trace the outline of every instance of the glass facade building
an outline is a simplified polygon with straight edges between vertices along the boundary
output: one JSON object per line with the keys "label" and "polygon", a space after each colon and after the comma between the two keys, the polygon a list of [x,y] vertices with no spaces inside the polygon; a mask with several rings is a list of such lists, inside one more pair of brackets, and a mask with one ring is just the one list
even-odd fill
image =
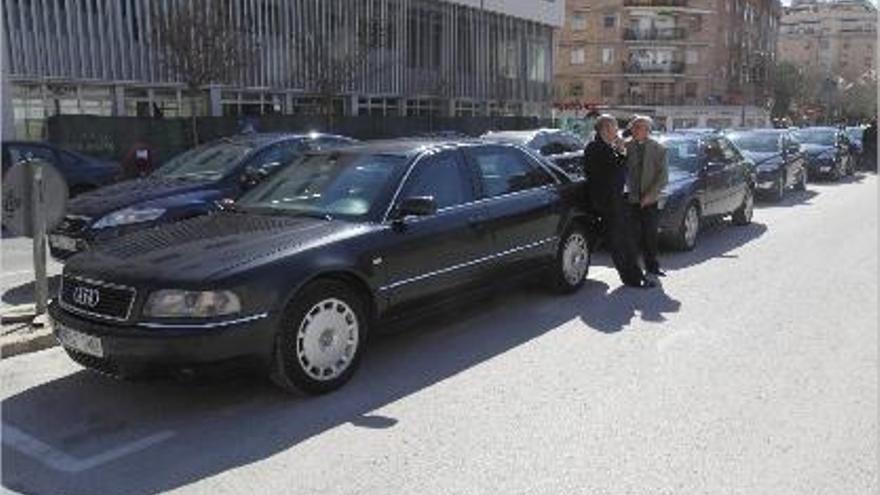
{"label": "glass facade building", "polygon": [[[337,97],[339,106],[346,114],[443,115],[537,115],[546,113],[552,91],[555,22],[561,23],[563,5],[555,0],[510,1],[436,0],[217,0],[208,4],[222,9],[247,32],[243,42],[252,44],[255,57],[232,84],[206,86],[195,111],[201,115],[249,115],[310,113],[316,111],[317,99],[303,49],[297,42],[305,32],[320,44],[344,47],[353,41],[352,33],[369,25],[382,26],[386,41],[368,55],[369,62],[380,69],[352,80]],[[181,117],[190,115],[190,106],[178,77],[161,64],[154,32],[158,18],[179,0],[3,0],[5,103],[12,106],[16,136],[21,139],[44,138],[46,117],[56,114],[78,114]]]}

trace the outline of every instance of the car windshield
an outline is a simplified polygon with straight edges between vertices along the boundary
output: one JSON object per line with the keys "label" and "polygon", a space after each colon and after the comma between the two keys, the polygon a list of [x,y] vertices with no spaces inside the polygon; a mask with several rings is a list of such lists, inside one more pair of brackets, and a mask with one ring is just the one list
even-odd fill
{"label": "car windshield", "polygon": [[252,146],[243,143],[222,142],[213,143],[193,149],[176,156],[154,172],[154,176],[173,179],[216,180],[222,177],[236,166],[246,156],[253,150]]}
{"label": "car windshield", "polygon": [[826,146],[834,146],[836,139],[836,133],[834,130],[816,129],[803,129],[796,132],[796,136],[798,140],[804,143],[815,144]]}
{"label": "car windshield", "polygon": [[248,193],[239,201],[238,205],[241,210],[269,213],[363,220],[368,216],[399,170],[405,166],[407,158],[396,155],[333,153],[308,156],[293,166],[286,168],[269,180]]}
{"label": "car windshield", "polygon": [[690,173],[694,173],[698,171],[700,162],[700,138],[696,135],[662,138],[660,140],[667,149],[667,163],[669,167]]}
{"label": "car windshield", "polygon": [[746,151],[759,153],[774,152],[778,151],[779,137],[776,133],[733,133],[728,136],[730,140],[740,148]]}

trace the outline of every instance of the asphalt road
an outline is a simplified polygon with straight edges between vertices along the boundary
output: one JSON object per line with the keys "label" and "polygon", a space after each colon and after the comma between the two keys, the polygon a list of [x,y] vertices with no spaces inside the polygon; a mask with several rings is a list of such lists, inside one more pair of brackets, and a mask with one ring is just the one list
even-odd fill
{"label": "asphalt road", "polygon": [[241,493],[361,494],[365,493],[730,494],[866,494],[878,491],[877,177],[868,176],[858,181],[811,186],[811,191],[758,210],[751,227],[717,226],[704,233],[695,253],[667,253],[662,259],[669,273],[661,290],[622,289],[605,260],[592,270],[586,287],[573,296],[557,297],[535,288],[511,291],[405,333],[375,341],[356,378],[340,392],[314,399],[289,398],[258,379],[229,378],[125,384],[82,371],[56,349],[2,361],[3,485],[14,492],[50,494]]}

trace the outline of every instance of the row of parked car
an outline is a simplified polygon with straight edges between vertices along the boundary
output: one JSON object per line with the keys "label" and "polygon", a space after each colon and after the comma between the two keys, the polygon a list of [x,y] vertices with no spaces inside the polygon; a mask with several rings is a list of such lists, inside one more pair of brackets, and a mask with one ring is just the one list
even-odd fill
{"label": "row of parked car", "polygon": [[[540,277],[564,293],[578,290],[587,276],[597,220],[586,206],[582,159],[583,143],[574,135],[553,129],[511,133],[491,133],[479,139],[445,138],[404,139],[359,143],[343,136],[266,134],[231,137],[188,151],[165,164],[147,178],[115,184],[74,198],[63,221],[49,236],[52,255],[66,261],[58,295],[49,306],[57,337],[71,357],[84,366],[117,376],[134,377],[160,369],[190,367],[216,362],[245,361],[263,368],[283,388],[315,394],[337,389],[353,375],[369,335],[395,320],[406,319],[449,301],[498,287],[513,278]],[[680,248],[693,249],[702,220],[732,214],[736,223],[750,223],[755,192],[783,177],[783,187],[801,187],[820,172],[835,177],[834,166],[826,171],[826,151],[812,153],[813,131],[760,131],[668,133],[659,137],[669,149],[670,183],[662,199],[662,234]],[[777,143],[776,158],[771,157],[769,142]],[[772,167],[782,175],[763,174]],[[829,150],[839,148],[835,137]]]}

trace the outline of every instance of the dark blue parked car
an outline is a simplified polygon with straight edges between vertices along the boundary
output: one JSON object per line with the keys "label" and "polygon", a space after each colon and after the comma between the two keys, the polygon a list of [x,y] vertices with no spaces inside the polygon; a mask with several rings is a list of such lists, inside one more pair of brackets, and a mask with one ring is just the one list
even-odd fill
{"label": "dark blue parked car", "polygon": [[2,144],[2,169],[3,177],[14,164],[26,159],[42,159],[53,165],[65,179],[67,183],[69,196],[72,197],[111,183],[119,178],[121,170],[118,164],[66,150],[57,147],[44,142],[10,141]]}
{"label": "dark blue parked car", "polygon": [[790,187],[800,190],[806,190],[807,177],[804,156],[797,141],[791,131],[783,129],[754,129],[756,130],[730,132],[725,134],[755,166],[757,177],[756,187],[758,192],[766,194],[776,201],[782,200],[786,189]]}
{"label": "dark blue parked car", "polygon": [[236,197],[307,151],[340,147],[356,142],[346,137],[320,134],[250,134],[221,139],[193,149],[176,156],[145,178],[126,181],[83,195],[70,202],[65,218],[49,235],[50,252],[55,259],[63,260],[97,242],[117,237],[129,232],[204,214],[219,208],[219,202]]}
{"label": "dark blue parked car", "polygon": [[659,137],[659,141],[666,146],[669,171],[669,180],[658,202],[660,210],[659,229],[661,238],[678,249],[689,250],[695,247],[700,225],[707,219],[731,216],[734,224],[745,225],[751,222],[754,204],[754,187],[755,179],[752,165],[727,138],[720,134],[706,135],[695,133],[671,133]]}
{"label": "dark blue parked car", "polygon": [[855,163],[852,157],[849,141],[846,135],[841,129],[834,127],[811,127],[796,130],[795,135],[806,155],[807,169],[810,180],[824,177],[833,180],[838,180],[845,175],[852,175],[855,171]]}

